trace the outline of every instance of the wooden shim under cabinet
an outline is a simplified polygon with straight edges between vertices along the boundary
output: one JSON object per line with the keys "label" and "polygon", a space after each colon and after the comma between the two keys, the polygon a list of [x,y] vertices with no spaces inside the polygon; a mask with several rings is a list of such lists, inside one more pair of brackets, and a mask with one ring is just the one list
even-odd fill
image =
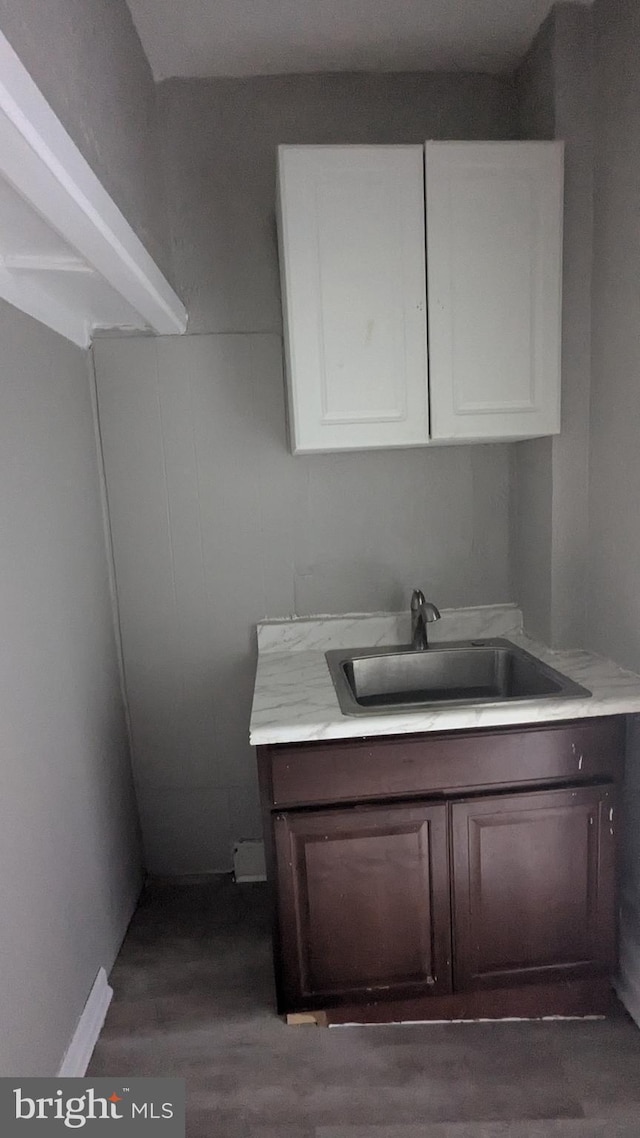
{"label": "wooden shim under cabinet", "polygon": [[316,1012],[292,1013],[287,1014],[286,1019],[287,1026],[298,1026],[309,1025],[327,1027],[327,1013],[323,1011]]}

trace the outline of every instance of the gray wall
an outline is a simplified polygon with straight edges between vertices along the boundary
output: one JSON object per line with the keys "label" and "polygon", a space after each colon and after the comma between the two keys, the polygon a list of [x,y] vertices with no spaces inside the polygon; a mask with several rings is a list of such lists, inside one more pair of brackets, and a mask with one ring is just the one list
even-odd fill
{"label": "gray wall", "polygon": [[552,440],[553,475],[552,616],[551,643],[556,646],[582,644],[583,632],[588,525],[588,466],[591,372],[591,293],[593,198],[593,49],[591,10],[582,4],[559,4],[555,11],[555,136],[565,140],[565,184],[562,373],[562,434]]}
{"label": "gray wall", "polygon": [[[590,522],[585,644],[640,672],[640,326],[639,315],[640,247],[638,241],[640,183],[640,7],[635,0],[597,0],[593,10],[596,53],[596,118],[593,301],[592,335],[593,365],[590,473]],[[640,732],[636,723],[632,736],[624,798],[627,840],[623,886],[622,955],[623,983],[630,1006],[640,1018]]]}
{"label": "gray wall", "polygon": [[0,0],[0,28],[94,171],[161,268],[170,277],[170,262],[158,134],[156,92],[152,75],[125,0]]}
{"label": "gray wall", "polygon": [[590,397],[590,345],[593,177],[593,72],[591,11],[581,4],[557,4],[542,27],[516,77],[520,103],[522,137],[563,139],[565,143],[565,184],[562,367],[562,430],[560,436],[523,443],[515,447],[512,552],[515,596],[521,602],[527,631],[554,646],[574,646],[582,644],[585,595],[585,572],[588,530],[588,465]]}
{"label": "gray wall", "polygon": [[279,143],[422,143],[429,138],[507,138],[515,136],[516,110],[514,86],[505,78],[460,74],[323,74],[246,79],[168,80],[159,87],[163,123],[167,190],[177,290],[190,311],[190,332],[242,332],[281,330],[280,291],[276,249],[275,204],[276,148]]}
{"label": "gray wall", "polygon": [[5,304],[0,304],[0,512],[2,661],[0,667],[0,751],[3,755],[0,806],[0,908],[3,917],[0,953],[0,1075],[55,1075],[99,967],[111,967],[130,916],[139,888],[139,854],[135,810],[115,644],[87,355]]}
{"label": "gray wall", "polygon": [[254,626],[264,616],[402,608],[412,587],[420,584],[440,606],[511,600],[508,548],[509,446],[487,446],[291,457],[285,440],[280,301],[275,230],[275,154],[278,141],[420,142],[429,137],[512,137],[516,111],[511,85],[504,80],[474,76],[318,76],[167,83],[160,87],[177,285],[191,312],[190,330],[203,334],[181,338],[100,341],[94,348],[134,742],[135,764],[148,867],[159,872],[195,872],[229,868],[232,840],[260,836],[254,757],[246,742],[255,667]]}
{"label": "gray wall", "polygon": [[[511,556],[514,593],[522,610],[527,631],[545,643],[551,642],[552,524],[552,438],[528,440],[515,446],[512,457],[512,537]],[[515,77],[519,106],[519,125],[521,138],[553,139],[555,135],[556,82],[554,53],[555,19],[553,11],[538,32]]]}

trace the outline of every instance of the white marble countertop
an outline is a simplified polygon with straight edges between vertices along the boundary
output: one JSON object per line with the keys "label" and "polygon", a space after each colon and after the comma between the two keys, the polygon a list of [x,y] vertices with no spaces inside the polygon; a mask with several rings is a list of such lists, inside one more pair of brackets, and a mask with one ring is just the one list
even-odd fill
{"label": "white marble countertop", "polygon": [[591,691],[591,698],[549,698],[489,706],[434,708],[379,714],[346,717],[340,709],[324,654],[329,647],[360,648],[408,642],[408,618],[406,614],[379,614],[262,623],[258,628],[259,654],[249,740],[256,745],[452,730],[566,720],[603,715],[640,713],[640,675],[623,670],[610,661],[581,650],[553,651],[532,641],[523,633],[521,614],[513,605],[443,611],[438,640],[505,637]]}

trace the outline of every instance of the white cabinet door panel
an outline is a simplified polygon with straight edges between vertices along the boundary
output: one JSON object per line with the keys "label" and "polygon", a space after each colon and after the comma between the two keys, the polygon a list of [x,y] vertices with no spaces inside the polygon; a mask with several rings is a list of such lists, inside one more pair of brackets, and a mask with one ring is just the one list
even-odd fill
{"label": "white cabinet door panel", "polygon": [[420,445],[429,442],[428,424],[423,149],[419,146],[281,146],[279,153],[280,250],[288,373],[290,425],[294,452]]}
{"label": "white cabinet door panel", "polygon": [[563,144],[558,142],[432,143],[426,145],[426,168],[431,434],[433,441],[535,437],[559,432],[560,426],[561,274],[563,187]]}

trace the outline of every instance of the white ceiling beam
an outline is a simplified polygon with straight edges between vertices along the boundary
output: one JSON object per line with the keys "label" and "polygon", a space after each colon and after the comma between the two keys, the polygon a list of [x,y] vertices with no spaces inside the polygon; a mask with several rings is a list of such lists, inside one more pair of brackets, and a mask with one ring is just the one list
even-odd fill
{"label": "white ceiling beam", "polygon": [[31,279],[27,282],[18,274],[14,274],[0,264],[0,298],[51,328],[81,348],[88,349],[91,343],[91,329],[85,314],[61,302],[57,296]]}
{"label": "white ceiling beam", "polygon": [[5,254],[0,260],[5,268],[13,272],[56,272],[94,274],[92,267],[80,258],[41,254],[21,254]]}
{"label": "white ceiling beam", "polygon": [[160,334],[181,334],[187,329],[186,309],[121,212],[104,188],[40,92],[6,38],[0,32],[0,173],[15,189],[141,316],[143,322]]}

